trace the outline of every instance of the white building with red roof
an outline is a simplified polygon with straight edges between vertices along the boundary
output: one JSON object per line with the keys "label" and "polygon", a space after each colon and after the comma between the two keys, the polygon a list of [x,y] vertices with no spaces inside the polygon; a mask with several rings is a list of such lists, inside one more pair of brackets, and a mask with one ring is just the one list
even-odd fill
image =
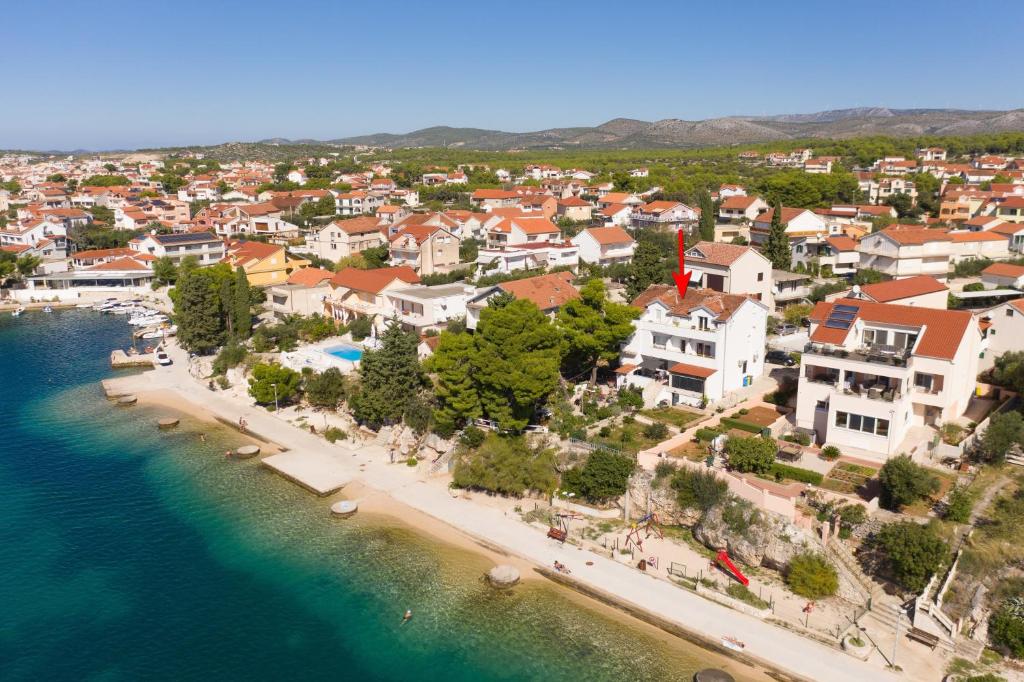
{"label": "white building with red roof", "polygon": [[674,285],[652,285],[631,303],[643,311],[634,323],[635,331],[623,347],[617,372],[617,386],[635,386],[641,388],[645,406],[664,404],[697,406],[718,401],[728,393],[749,385],[763,373],[768,307],[750,296],[730,294],[691,287],[682,298]]}
{"label": "white building with red roof", "polygon": [[918,225],[896,225],[863,237],[859,243],[860,267],[874,269],[895,278],[900,278],[918,275],[929,275],[943,281],[948,277],[953,249],[952,240],[947,231],[940,229],[931,229]]}
{"label": "white building with red roof", "polygon": [[772,265],[770,261],[758,251],[748,246],[716,242],[700,241],[685,252],[686,269],[693,273],[690,286],[701,287],[728,294],[749,295],[762,302],[770,309],[774,308]]}
{"label": "white building with red roof", "polygon": [[579,256],[584,262],[601,265],[624,264],[632,262],[636,244],[632,236],[625,230],[620,227],[596,227],[583,230],[569,240],[579,248]]}
{"label": "white building with red roof", "polygon": [[810,316],[809,342],[801,357],[796,416],[797,428],[812,434],[817,443],[837,446],[846,453],[882,461],[932,439],[936,427],[963,416],[974,392],[982,340],[978,324],[971,312],[879,303],[847,298],[817,304]]}
{"label": "white building with red roof", "polygon": [[680,202],[661,200],[657,200],[638,206],[634,211],[632,217],[633,226],[638,229],[649,228],[659,228],[677,231],[696,222],[699,216],[698,211]]}
{"label": "white building with red roof", "polygon": [[840,302],[844,299],[849,299],[936,309],[947,309],[949,289],[945,284],[930,276],[920,275],[899,279],[888,280],[871,284],[855,285],[850,289],[827,296],[826,302]]}

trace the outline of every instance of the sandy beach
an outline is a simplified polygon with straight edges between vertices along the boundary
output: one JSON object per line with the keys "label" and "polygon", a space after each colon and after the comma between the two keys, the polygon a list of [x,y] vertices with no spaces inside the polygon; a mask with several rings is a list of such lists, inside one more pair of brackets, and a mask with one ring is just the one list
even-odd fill
{"label": "sandy beach", "polygon": [[[535,582],[543,573],[572,589],[591,607],[599,605],[638,626],[657,628],[705,647],[723,662],[746,664],[741,674],[751,676],[756,668],[770,671],[775,679],[830,680],[897,680],[900,676],[875,664],[862,662],[840,651],[710,601],[671,584],[643,574],[612,559],[572,546],[555,543],[508,511],[479,504],[453,495],[437,481],[428,481],[413,468],[388,463],[387,452],[379,444],[331,444],[277,416],[224,392],[212,391],[189,374],[185,352],[173,346],[169,349],[175,365],[103,381],[109,395],[135,393],[141,403],[179,411],[196,418],[232,425],[244,418],[267,452],[283,450],[298,458],[306,454],[350,479],[343,491],[324,498],[325,510],[334,499],[359,499],[361,511],[400,523],[454,547],[476,553],[493,562],[517,565],[524,579]],[[742,653],[727,650],[720,639],[727,634],[746,642]],[[554,574],[548,569],[557,560],[573,570],[569,578]]]}

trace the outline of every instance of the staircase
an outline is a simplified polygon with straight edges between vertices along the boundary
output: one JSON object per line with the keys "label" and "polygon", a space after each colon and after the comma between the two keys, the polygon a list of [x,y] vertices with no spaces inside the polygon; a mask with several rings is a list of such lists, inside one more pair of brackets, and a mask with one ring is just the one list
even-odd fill
{"label": "staircase", "polygon": [[836,539],[826,544],[826,554],[832,558],[838,570],[843,573],[849,583],[856,589],[865,604],[872,599],[878,591],[877,586],[861,569],[856,559],[844,543]]}
{"label": "staircase", "polygon": [[652,381],[642,388],[642,397],[644,402],[644,406],[656,406],[658,398],[664,388],[662,383],[656,381]]}

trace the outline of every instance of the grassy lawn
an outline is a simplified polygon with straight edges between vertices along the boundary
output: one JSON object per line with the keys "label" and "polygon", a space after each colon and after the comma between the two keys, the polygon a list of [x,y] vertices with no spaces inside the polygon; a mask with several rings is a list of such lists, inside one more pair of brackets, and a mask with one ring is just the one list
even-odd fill
{"label": "grassy lawn", "polygon": [[866,466],[845,462],[838,462],[821,483],[821,487],[844,494],[853,494],[869,480],[877,475],[878,469]]}
{"label": "grassy lawn", "polygon": [[708,455],[708,446],[706,443],[692,442],[688,442],[670,451],[668,456],[689,459],[695,461],[703,461]]}
{"label": "grassy lawn", "polygon": [[641,414],[653,420],[663,422],[681,429],[703,415],[699,413],[672,407],[660,407],[640,411]]}

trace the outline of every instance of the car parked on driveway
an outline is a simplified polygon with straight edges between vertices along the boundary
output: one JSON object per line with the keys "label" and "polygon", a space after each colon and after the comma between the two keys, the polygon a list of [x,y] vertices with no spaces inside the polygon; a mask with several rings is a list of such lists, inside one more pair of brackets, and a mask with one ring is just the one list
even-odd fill
{"label": "car parked on driveway", "polygon": [[771,350],[766,353],[765,357],[765,361],[774,364],[781,365],[787,367],[791,367],[797,364],[796,360],[787,352],[780,350]]}
{"label": "car parked on driveway", "polygon": [[778,326],[777,333],[782,336],[793,334],[797,332],[799,328],[795,325],[786,323]]}

